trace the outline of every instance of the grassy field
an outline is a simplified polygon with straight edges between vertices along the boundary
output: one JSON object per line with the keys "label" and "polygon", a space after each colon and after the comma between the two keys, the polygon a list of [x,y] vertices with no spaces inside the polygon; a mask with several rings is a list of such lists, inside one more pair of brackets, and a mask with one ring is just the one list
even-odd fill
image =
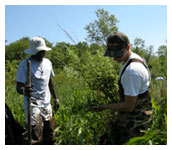
{"label": "grassy field", "polygon": [[[108,133],[110,139],[110,131],[111,131],[108,127],[108,122],[110,119],[115,117],[115,113],[110,111],[105,111],[97,113],[94,112],[90,109],[92,105],[96,104],[95,98],[98,98],[94,91],[84,86],[84,84],[78,80],[68,77],[64,74],[60,73],[53,79],[56,90],[57,95],[60,101],[60,107],[58,111],[54,114],[55,120],[55,144],[67,144],[73,145],[77,144],[81,145],[83,144],[92,145],[100,144],[100,140],[103,134]],[[132,145],[133,144],[147,144],[145,145],[153,144],[155,145],[160,144],[162,145],[167,144],[167,112],[166,83],[161,81],[153,82],[151,86],[151,92],[152,96],[153,108],[152,127],[145,131],[145,136],[131,139],[126,144]],[[16,91],[15,79],[11,80],[6,78],[6,83],[5,92],[6,96],[5,100],[7,104],[10,108],[17,122],[25,128],[25,120],[23,108],[23,96],[18,94]]]}

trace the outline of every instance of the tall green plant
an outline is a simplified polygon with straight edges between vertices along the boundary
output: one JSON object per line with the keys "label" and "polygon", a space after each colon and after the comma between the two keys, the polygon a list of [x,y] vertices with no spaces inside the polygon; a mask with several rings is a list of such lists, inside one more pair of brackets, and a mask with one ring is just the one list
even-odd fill
{"label": "tall green plant", "polygon": [[165,84],[164,86],[165,83],[153,83],[152,88],[152,107],[153,111],[152,116],[152,124],[151,126],[147,131],[141,131],[145,133],[145,135],[141,137],[139,137],[132,138],[125,144],[130,145],[166,145],[167,143],[167,97],[166,88],[164,88]]}

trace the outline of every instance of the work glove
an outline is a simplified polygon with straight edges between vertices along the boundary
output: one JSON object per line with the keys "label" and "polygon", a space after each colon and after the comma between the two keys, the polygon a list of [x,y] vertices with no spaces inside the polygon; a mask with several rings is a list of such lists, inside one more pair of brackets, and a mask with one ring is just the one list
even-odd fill
{"label": "work glove", "polygon": [[59,107],[59,101],[60,100],[56,99],[54,101],[54,110],[57,111]]}

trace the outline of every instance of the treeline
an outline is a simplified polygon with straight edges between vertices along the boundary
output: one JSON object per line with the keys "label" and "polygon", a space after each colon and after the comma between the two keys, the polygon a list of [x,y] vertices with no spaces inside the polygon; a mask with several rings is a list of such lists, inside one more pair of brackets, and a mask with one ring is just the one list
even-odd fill
{"label": "treeline", "polygon": [[[72,68],[77,71],[77,70],[81,70],[81,69],[84,64],[87,65],[93,65],[93,61],[96,61],[92,59],[90,63],[89,59],[92,57],[95,59],[99,59],[95,57],[103,56],[106,48],[104,45],[100,45],[93,43],[94,44],[90,44],[87,42],[78,42],[80,43],[74,45],[67,43],[62,42],[58,43],[57,42],[55,46],[54,47],[52,42],[46,40],[47,46],[51,47],[53,50],[51,51],[46,53],[46,57],[50,59],[52,62],[55,69],[59,72],[65,68]],[[167,72],[167,49],[166,45],[161,45],[155,54],[152,46],[145,48],[144,44],[144,40],[140,39],[141,38],[136,38],[134,42],[134,44],[131,44],[131,48],[133,52],[135,52],[145,59],[148,65],[151,72],[151,76],[154,81],[155,77],[161,76],[166,78]],[[21,39],[8,45],[6,45],[5,58],[6,66],[6,70],[7,72],[13,68],[10,67],[16,67],[20,61],[28,57],[23,51],[29,47],[29,37],[25,37]],[[113,61],[110,62],[112,63],[107,63],[107,69],[111,65],[113,65],[117,70],[115,71],[119,72],[119,65],[117,64]],[[105,58],[101,58],[106,61],[110,61]]]}

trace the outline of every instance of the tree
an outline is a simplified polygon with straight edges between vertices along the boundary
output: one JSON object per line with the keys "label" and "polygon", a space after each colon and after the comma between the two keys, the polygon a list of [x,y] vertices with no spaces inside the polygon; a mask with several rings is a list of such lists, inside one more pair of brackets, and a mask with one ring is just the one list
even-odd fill
{"label": "tree", "polygon": [[24,52],[25,49],[29,48],[29,39],[28,37],[24,37],[19,40],[16,40],[18,41],[12,43],[8,45],[6,45],[5,50],[5,57],[6,61],[9,60],[11,61],[16,60],[21,60],[27,57],[27,56]]}
{"label": "tree", "polygon": [[134,41],[134,43],[131,47],[132,51],[136,53],[142,57],[144,57],[144,51],[145,45],[145,41],[140,38],[138,38],[136,37]]}
{"label": "tree", "polygon": [[114,31],[118,31],[118,28],[116,24],[119,22],[115,16],[116,15],[109,15],[109,13],[103,9],[99,9],[94,13],[96,13],[97,19],[98,20],[94,20],[94,22],[87,25],[86,25],[85,29],[86,29],[88,34],[86,40],[92,43],[96,42],[97,44],[101,44],[101,45],[106,43],[106,40],[109,34]]}
{"label": "tree", "polygon": [[141,50],[144,49],[145,45],[145,40],[144,40],[140,38],[136,37],[134,41],[134,43],[135,47],[141,49]]}
{"label": "tree", "polygon": [[166,45],[161,45],[158,49],[157,54],[159,55],[157,56],[163,57],[167,57],[167,49]]}
{"label": "tree", "polygon": [[160,69],[160,74],[163,76],[167,76],[167,46],[165,45],[163,45],[159,47],[157,52],[159,57]]}

